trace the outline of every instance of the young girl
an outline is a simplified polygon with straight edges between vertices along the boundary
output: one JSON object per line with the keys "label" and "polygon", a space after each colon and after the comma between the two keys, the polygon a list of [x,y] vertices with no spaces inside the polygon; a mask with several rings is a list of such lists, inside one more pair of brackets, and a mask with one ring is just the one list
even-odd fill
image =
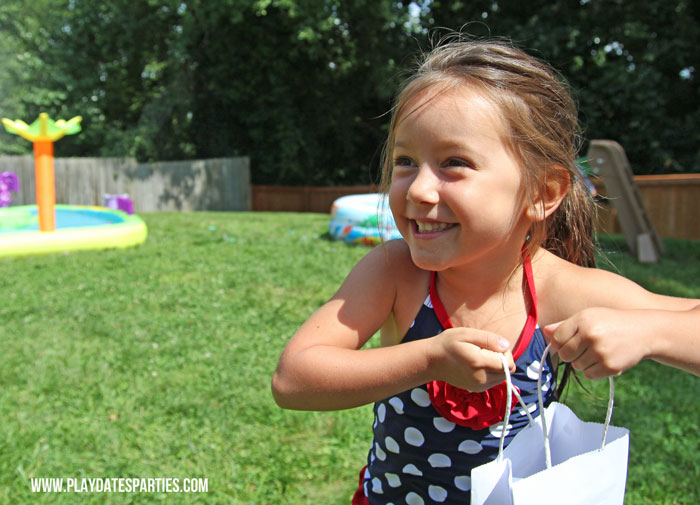
{"label": "young girl", "polygon": [[[536,381],[546,336],[562,359],[591,379],[619,374],[646,357],[700,374],[700,346],[695,345],[700,325],[700,301],[654,295],[623,277],[593,268],[591,201],[575,169],[577,122],[575,106],[565,86],[549,66],[502,42],[458,42],[445,44],[431,52],[397,97],[385,151],[383,178],[389,187],[389,203],[403,240],[390,241],[370,252],[350,273],[335,296],[307,320],[285,347],[271,385],[276,402],[284,408],[319,410],[344,409],[375,402],[374,437],[353,503],[392,504],[465,503],[469,498],[471,469],[495,458],[501,430],[508,429],[507,443],[528,423],[524,411],[516,407],[506,428],[502,422],[506,398],[502,357],[504,352],[515,383],[533,416],[537,416]],[[545,368],[545,404],[554,399],[556,371],[548,359]],[[382,347],[362,350],[363,344],[380,329]]]}

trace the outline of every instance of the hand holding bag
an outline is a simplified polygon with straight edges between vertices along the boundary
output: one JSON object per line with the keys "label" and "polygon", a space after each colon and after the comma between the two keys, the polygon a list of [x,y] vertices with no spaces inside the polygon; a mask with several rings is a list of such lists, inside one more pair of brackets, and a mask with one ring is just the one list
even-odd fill
{"label": "hand holding bag", "polygon": [[[516,435],[507,448],[503,449],[506,429],[502,429],[498,458],[493,461],[473,469],[471,475],[471,505],[537,505],[554,503],[562,505],[622,505],[624,501],[629,445],[629,429],[610,426],[614,399],[614,385],[612,377],[609,378],[610,394],[605,424],[583,422],[565,405],[553,402],[544,410],[541,385],[542,367],[538,379],[538,402],[541,415]],[[512,387],[509,372],[504,360],[504,367],[509,394]],[[504,427],[508,425],[511,405],[507,405]],[[549,351],[548,345],[539,363],[544,363]]]}

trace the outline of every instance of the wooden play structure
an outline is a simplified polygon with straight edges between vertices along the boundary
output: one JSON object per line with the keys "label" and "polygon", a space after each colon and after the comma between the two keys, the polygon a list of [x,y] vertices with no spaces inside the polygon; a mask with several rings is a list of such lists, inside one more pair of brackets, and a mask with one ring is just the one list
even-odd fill
{"label": "wooden play structure", "polygon": [[590,168],[595,175],[602,178],[607,192],[606,196],[615,209],[620,226],[625,236],[629,250],[635,255],[640,262],[656,263],[664,251],[664,247],[647,213],[640,193],[634,180],[632,171],[627,157],[621,145],[615,141],[607,140],[591,140],[587,156]]}

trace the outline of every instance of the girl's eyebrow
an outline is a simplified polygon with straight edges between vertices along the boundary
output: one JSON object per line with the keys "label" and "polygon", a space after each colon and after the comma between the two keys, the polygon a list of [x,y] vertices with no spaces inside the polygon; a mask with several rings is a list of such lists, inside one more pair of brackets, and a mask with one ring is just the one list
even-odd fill
{"label": "girl's eyebrow", "polygon": [[[434,147],[441,150],[457,150],[463,152],[466,154],[474,154],[475,150],[465,141],[456,140],[451,140],[440,140],[435,142]],[[392,148],[407,149],[411,147],[411,141],[395,140]]]}

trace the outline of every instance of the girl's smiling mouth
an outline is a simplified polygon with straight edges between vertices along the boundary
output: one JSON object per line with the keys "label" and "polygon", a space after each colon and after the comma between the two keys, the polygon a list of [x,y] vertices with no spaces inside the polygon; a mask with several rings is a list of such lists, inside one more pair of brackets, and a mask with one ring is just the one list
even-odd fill
{"label": "girl's smiling mouth", "polygon": [[417,235],[423,235],[440,232],[459,226],[455,223],[449,223],[434,221],[428,221],[412,220],[414,231]]}

